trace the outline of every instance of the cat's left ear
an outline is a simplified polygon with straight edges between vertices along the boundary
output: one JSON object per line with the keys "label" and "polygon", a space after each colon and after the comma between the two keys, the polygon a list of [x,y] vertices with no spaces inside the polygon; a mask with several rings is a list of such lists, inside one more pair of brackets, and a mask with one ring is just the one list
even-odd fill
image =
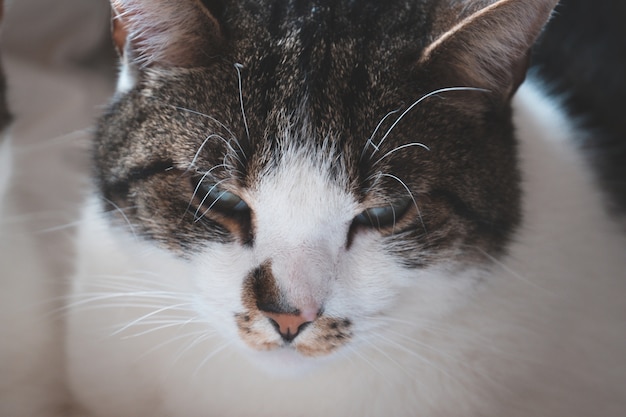
{"label": "cat's left ear", "polygon": [[144,68],[153,66],[166,67],[187,67],[202,66],[215,52],[222,36],[219,22],[214,15],[214,11],[222,6],[220,1],[212,0],[111,0],[112,11],[112,37],[118,52],[126,62],[132,62]]}
{"label": "cat's left ear", "polygon": [[[443,82],[456,86],[485,88],[505,100],[510,99],[524,80],[528,67],[531,48],[559,0],[498,0],[485,7],[480,8],[454,25],[441,35],[424,50],[418,64]],[[468,7],[479,2],[472,0],[466,2]]]}

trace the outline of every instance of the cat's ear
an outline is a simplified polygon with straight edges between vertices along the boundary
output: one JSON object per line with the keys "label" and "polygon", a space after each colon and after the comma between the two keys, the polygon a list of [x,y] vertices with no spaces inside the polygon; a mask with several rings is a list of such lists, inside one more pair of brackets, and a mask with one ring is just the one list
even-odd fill
{"label": "cat's ear", "polygon": [[221,28],[214,11],[219,9],[220,2],[205,0],[111,0],[113,12],[112,21],[112,35],[117,51],[126,61],[135,63],[141,67],[188,67],[203,66],[215,53],[221,39]]}
{"label": "cat's ear", "polygon": [[[528,68],[531,48],[559,0],[498,0],[485,7],[476,7],[474,11],[439,36],[423,51],[419,64],[445,82],[461,86],[486,88],[506,100],[510,99],[524,79]],[[466,10],[478,1],[466,1]]]}

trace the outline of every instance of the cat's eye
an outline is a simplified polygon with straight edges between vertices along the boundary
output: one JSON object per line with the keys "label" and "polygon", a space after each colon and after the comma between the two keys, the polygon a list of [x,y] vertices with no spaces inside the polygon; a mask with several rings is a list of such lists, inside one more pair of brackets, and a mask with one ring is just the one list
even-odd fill
{"label": "cat's eye", "polygon": [[360,225],[378,228],[382,228],[394,226],[401,217],[406,213],[412,202],[412,199],[407,198],[385,206],[369,208],[358,215],[354,218],[354,223]]}
{"label": "cat's eye", "polygon": [[202,205],[209,210],[216,210],[226,214],[231,214],[244,213],[249,211],[249,207],[245,201],[234,193],[221,189],[217,185],[204,183],[201,182],[196,185],[196,194]]}

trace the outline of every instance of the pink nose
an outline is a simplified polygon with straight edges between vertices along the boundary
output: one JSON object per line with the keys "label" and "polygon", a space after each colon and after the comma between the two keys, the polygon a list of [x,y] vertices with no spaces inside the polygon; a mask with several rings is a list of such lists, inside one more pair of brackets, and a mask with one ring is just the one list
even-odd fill
{"label": "pink nose", "polygon": [[316,314],[299,314],[277,313],[267,312],[263,311],[262,314],[266,316],[271,322],[273,324],[277,331],[286,342],[290,342],[297,337],[302,330],[315,319]]}

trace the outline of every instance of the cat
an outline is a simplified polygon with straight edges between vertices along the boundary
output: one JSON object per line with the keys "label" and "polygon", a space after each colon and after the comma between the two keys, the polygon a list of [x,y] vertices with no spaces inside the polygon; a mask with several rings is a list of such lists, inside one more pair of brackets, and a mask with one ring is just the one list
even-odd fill
{"label": "cat", "polygon": [[581,132],[536,80],[526,78],[531,48],[557,5],[555,0],[315,0],[179,0],[114,0],[113,38],[122,60],[117,92],[97,126],[92,148],[93,180],[76,239],[76,270],[67,307],[67,377],[73,400],[85,417],[186,416],[494,416],[520,417],[623,416],[626,411],[626,331],[624,237],[604,206],[605,197],[586,161],[571,142]]}

